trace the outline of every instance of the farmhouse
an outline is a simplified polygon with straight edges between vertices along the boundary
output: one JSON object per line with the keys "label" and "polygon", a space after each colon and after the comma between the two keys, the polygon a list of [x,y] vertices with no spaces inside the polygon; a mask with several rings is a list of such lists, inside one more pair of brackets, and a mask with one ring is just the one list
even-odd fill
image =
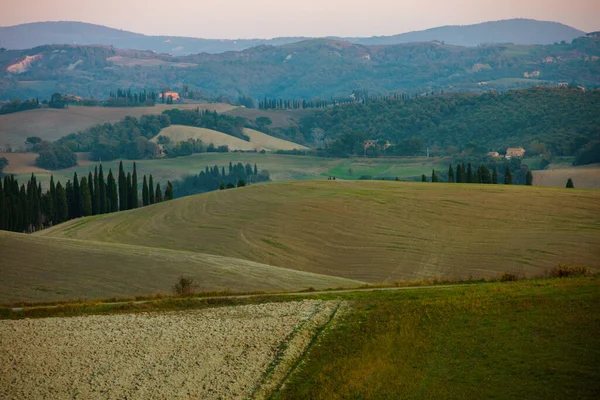
{"label": "farmhouse", "polygon": [[[180,98],[179,94],[177,92],[169,91],[167,92],[164,93],[164,94],[167,99],[170,97],[172,100],[173,101],[178,101]],[[158,98],[162,99],[163,93],[160,93],[159,94]]]}
{"label": "farmhouse", "polygon": [[525,149],[521,147],[517,148],[507,148],[505,158],[507,159],[516,158],[520,158],[524,157],[525,151]]}
{"label": "farmhouse", "polygon": [[488,156],[495,158],[499,158],[501,157],[499,153],[494,151],[495,152],[488,152],[487,155]]}

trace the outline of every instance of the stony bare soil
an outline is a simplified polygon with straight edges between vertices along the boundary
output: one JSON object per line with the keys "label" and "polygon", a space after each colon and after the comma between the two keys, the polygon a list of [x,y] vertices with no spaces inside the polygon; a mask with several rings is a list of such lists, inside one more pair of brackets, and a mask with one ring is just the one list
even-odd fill
{"label": "stony bare soil", "polygon": [[[15,320],[0,321],[0,399],[72,399],[164,399],[224,399],[247,398],[259,393],[267,370],[275,365],[290,345],[307,346],[307,340],[294,340],[298,332],[305,332],[304,326],[326,323],[338,306],[337,302],[304,301],[273,304],[251,305],[178,312]],[[304,349],[295,349],[300,355]]]}

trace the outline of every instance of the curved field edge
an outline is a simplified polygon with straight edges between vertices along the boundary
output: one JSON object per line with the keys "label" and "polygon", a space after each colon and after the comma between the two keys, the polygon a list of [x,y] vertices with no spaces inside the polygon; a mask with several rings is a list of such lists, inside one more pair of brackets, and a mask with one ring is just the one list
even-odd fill
{"label": "curved field edge", "polygon": [[264,184],[188,197],[135,210],[76,220],[39,232],[35,235],[131,244],[227,256],[286,268],[373,283],[430,279],[496,278],[504,272],[537,276],[559,264],[586,265],[593,270],[600,268],[600,221],[598,211],[600,192],[596,191],[497,185],[445,184],[339,180]]}
{"label": "curved field edge", "polygon": [[181,274],[193,277],[198,283],[198,291],[232,291],[239,292],[262,291],[285,291],[349,286],[356,287],[363,283],[347,279],[297,271],[234,258],[182,251],[131,245],[34,236],[0,231],[0,303],[73,300],[78,299],[97,299],[111,297],[129,297],[159,293],[171,293],[173,286]]}

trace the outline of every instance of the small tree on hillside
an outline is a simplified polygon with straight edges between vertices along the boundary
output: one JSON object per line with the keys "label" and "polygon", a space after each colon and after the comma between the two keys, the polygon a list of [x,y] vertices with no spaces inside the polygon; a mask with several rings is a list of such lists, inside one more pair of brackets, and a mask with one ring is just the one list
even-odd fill
{"label": "small tree on hillside", "polygon": [[448,182],[450,183],[454,183],[455,181],[454,177],[454,173],[453,169],[452,164],[450,164],[448,172]]}
{"label": "small tree on hillside", "polygon": [[566,184],[566,188],[574,188],[574,186],[573,182],[571,178],[569,178]]}
{"label": "small tree on hillside", "polygon": [[427,179],[425,174],[422,174],[421,179],[422,182],[427,182]]}
{"label": "small tree on hillside", "polygon": [[192,277],[181,275],[178,279],[173,288],[174,293],[179,296],[190,296],[194,295],[198,287],[198,285]]}
{"label": "small tree on hillside", "polygon": [[438,182],[438,177],[436,173],[435,174],[435,169],[433,169],[432,172],[432,178],[431,182]]}

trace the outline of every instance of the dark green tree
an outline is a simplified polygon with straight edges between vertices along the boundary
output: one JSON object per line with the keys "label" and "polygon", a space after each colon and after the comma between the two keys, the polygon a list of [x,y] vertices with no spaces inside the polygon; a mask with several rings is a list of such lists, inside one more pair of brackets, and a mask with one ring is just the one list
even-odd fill
{"label": "dark green tree", "polygon": [[571,178],[569,178],[566,184],[566,188],[574,188],[574,186],[573,182]]}
{"label": "dark green tree", "polygon": [[145,206],[149,205],[149,191],[146,175],[144,175],[143,178],[142,197],[142,202],[143,206]]}
{"label": "dark green tree", "polygon": [[497,184],[498,182],[498,175],[496,166],[494,166],[492,174],[492,184]]}
{"label": "dark green tree", "polygon": [[87,182],[88,184],[91,201],[92,207],[92,213],[89,215],[94,215],[96,214],[96,210],[94,207],[94,199],[95,195],[94,190],[94,181],[92,173],[91,174],[91,170],[88,175],[88,179]]}
{"label": "dark green tree", "polygon": [[219,186],[219,190],[225,190],[225,185],[223,181],[221,181]]}
{"label": "dark green tree", "polygon": [[49,220],[54,224],[58,224],[57,217],[57,207],[58,201],[57,197],[56,186],[54,181],[53,176],[51,176],[49,192],[49,195],[51,199],[54,206],[53,212],[49,215],[48,216]]}
{"label": "dark green tree", "polygon": [[509,165],[506,165],[505,172],[504,180],[504,184],[512,184],[512,173],[511,173]]}
{"label": "dark green tree", "polygon": [[94,174],[93,189],[94,191],[92,199],[92,203],[93,213],[94,215],[102,213],[100,211],[100,195],[98,170],[97,165],[94,170]]}
{"label": "dark green tree", "polygon": [[524,184],[531,186],[533,182],[533,178],[532,174],[530,170],[527,170],[526,177],[526,183]]}
{"label": "dark green tree", "polygon": [[427,179],[425,174],[422,174],[421,178],[421,182],[427,182]]}
{"label": "dark green tree", "polygon": [[448,172],[448,181],[449,183],[453,183],[455,182],[454,173],[453,169],[452,164],[450,164]]}
{"label": "dark green tree", "polygon": [[115,179],[112,173],[112,169],[109,169],[109,173],[107,177],[107,212],[115,212],[119,211],[119,202],[117,184]]}
{"label": "dark green tree", "polygon": [[155,195],[153,182],[153,178],[151,174],[149,176],[149,204],[154,204],[155,202]]}
{"label": "dark green tree", "polygon": [[139,205],[139,196],[138,189],[137,170],[135,161],[133,165],[132,184],[132,208],[137,208]]}
{"label": "dark green tree", "polygon": [[171,181],[167,181],[167,187],[165,191],[164,199],[165,201],[170,200],[171,200],[174,198],[173,187]]}
{"label": "dark green tree", "polygon": [[85,176],[81,178],[80,187],[80,208],[83,216],[88,216],[92,215],[92,203],[91,194],[89,189],[89,185],[86,177]]}
{"label": "dark green tree", "polygon": [[157,183],[156,187],[155,196],[155,202],[158,203],[162,202],[163,198],[162,197],[162,192],[160,187],[160,183]]}
{"label": "dark green tree", "polygon": [[98,180],[98,186],[99,208],[99,213],[102,214],[107,213],[108,198],[107,193],[107,185],[105,182],[102,165],[101,163],[99,167]]}
{"label": "dark green tree", "polygon": [[80,185],[76,171],[74,174],[73,181],[73,213],[71,217],[69,218],[77,218],[82,216],[83,215],[81,207],[80,190]]}
{"label": "dark green tree", "polygon": [[474,176],[472,168],[471,163],[468,163],[466,177],[466,183],[474,183],[476,177]]}
{"label": "dark green tree", "polygon": [[127,195],[127,199],[126,206],[128,210],[133,208],[133,192],[132,181],[132,177],[130,172],[128,172],[127,175],[126,179]]}
{"label": "dark green tree", "polygon": [[253,172],[255,176],[259,174],[258,173],[257,165],[255,162],[254,166],[254,170]]}
{"label": "dark green tree", "polygon": [[56,224],[61,223],[67,221],[68,217],[68,205],[67,201],[66,192],[62,186],[60,182],[56,186]]}
{"label": "dark green tree", "polygon": [[238,180],[237,185],[238,189],[240,187],[242,187],[246,186],[246,184],[244,180],[243,179],[239,179],[241,180]]}
{"label": "dark green tree", "polygon": [[119,209],[122,210],[128,210],[127,203],[128,203],[127,182],[123,167],[122,160],[119,164],[118,185]]}
{"label": "dark green tree", "polygon": [[435,169],[432,170],[432,175],[431,182],[438,182],[438,177],[436,173],[435,174]]}

